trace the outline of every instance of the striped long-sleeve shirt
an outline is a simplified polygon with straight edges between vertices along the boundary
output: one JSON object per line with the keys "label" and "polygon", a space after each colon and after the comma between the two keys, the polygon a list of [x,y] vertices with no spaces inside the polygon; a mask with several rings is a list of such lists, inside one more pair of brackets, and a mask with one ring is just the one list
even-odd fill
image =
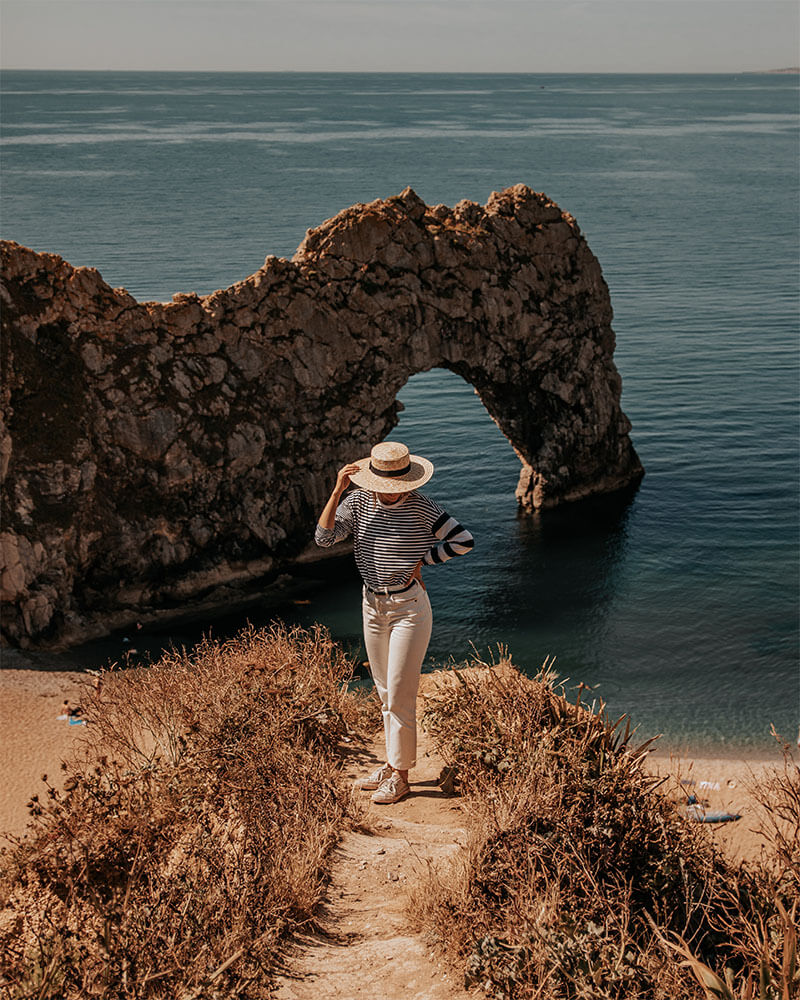
{"label": "striped long-sleeve shirt", "polygon": [[337,508],[333,531],[317,526],[314,541],[324,548],[353,535],[356,564],[366,585],[376,590],[401,588],[407,584],[417,563],[421,560],[428,565],[442,563],[455,556],[468,553],[474,544],[473,536],[438,504],[423,494],[412,490],[394,504],[384,504],[372,493],[357,489],[346,496]]}

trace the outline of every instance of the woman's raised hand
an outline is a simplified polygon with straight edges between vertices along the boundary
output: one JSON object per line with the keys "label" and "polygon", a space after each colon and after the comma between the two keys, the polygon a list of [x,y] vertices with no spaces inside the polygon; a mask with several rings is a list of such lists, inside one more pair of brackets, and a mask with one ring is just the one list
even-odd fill
{"label": "woman's raised hand", "polygon": [[333,531],[335,527],[335,516],[337,507],[342,494],[349,485],[351,475],[357,472],[360,467],[357,463],[349,463],[340,469],[337,475],[336,485],[321,514],[318,522],[320,527],[328,531]]}
{"label": "woman's raised hand", "polygon": [[337,474],[336,491],[343,492],[349,486],[351,481],[350,476],[359,471],[360,467],[357,463],[349,463],[341,468]]}

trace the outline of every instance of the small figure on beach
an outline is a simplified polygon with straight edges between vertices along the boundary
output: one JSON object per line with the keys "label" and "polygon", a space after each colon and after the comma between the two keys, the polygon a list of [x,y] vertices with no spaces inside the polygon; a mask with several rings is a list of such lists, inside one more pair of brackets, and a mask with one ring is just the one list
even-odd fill
{"label": "small figure on beach", "polygon": [[[326,548],[352,535],[356,563],[363,581],[362,607],[364,639],[372,676],[381,701],[387,762],[356,784],[363,790],[373,791],[372,801],[379,804],[395,803],[410,793],[408,771],[416,765],[416,703],[421,667],[432,632],[432,612],[421,569],[469,552],[474,544],[472,534],[429,497],[417,491],[433,476],[433,463],[410,453],[408,447],[398,442],[384,442],[373,447],[370,456],[340,468],[333,491],[320,516],[315,535],[316,544]],[[357,488],[341,499],[351,482]]]}

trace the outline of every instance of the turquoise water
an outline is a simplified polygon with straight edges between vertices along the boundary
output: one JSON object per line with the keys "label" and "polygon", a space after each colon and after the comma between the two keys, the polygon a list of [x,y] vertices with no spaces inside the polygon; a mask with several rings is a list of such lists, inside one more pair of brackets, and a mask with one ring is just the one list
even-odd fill
{"label": "turquoise water", "polygon": [[[138,298],[168,299],[175,291],[209,292],[255,271],[270,252],[290,257],[307,229],[354,202],[389,196],[410,184],[427,202],[485,201],[490,192],[520,181],[551,196],[575,216],[603,267],[614,307],[624,404],[647,474],[637,494],[621,509],[572,508],[533,518],[518,518],[513,495],[519,466],[514,453],[468,386],[451,373],[435,371],[414,377],[400,394],[406,407],[395,435],[438,465],[428,491],[473,530],[476,552],[427,573],[435,614],[430,664],[507,644],[516,662],[533,672],[549,653],[563,674],[592,686],[613,713],[629,712],[645,733],[663,732],[670,747],[689,742],[719,751],[770,747],[770,725],[792,738],[800,715],[798,684],[798,78],[790,76],[629,76],[10,73],[3,74],[2,236],[98,269],[112,286],[124,285]],[[302,622],[323,621],[347,644],[358,645],[358,582],[344,565],[314,592],[311,605],[288,604],[279,614]],[[136,636],[140,650],[192,638],[191,631],[168,628]],[[76,653],[89,660],[111,653],[117,638]],[[221,617],[211,624],[218,635],[234,630],[242,620]],[[260,624],[273,612],[255,607],[248,616]]]}

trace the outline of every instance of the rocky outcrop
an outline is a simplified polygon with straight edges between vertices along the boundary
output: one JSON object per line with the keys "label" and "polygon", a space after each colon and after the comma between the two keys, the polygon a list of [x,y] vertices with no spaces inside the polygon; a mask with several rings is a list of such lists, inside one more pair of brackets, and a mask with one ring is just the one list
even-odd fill
{"label": "rocky outcrop", "polygon": [[527,511],[621,488],[643,475],[619,405],[621,382],[613,361],[612,309],[600,267],[572,218],[544,196],[518,185],[491,197],[485,207],[469,202],[429,207],[409,189],[399,196],[349,208],[309,233],[291,261],[269,256],[259,271],[232,287],[206,296],[178,293],[170,303],[141,303],[104,283],[99,272],[4,242],[4,369],[0,458],[4,480],[1,548],[4,639],[19,645],[71,640],[155,608],[185,605],[226,584],[273,575],[306,546],[338,467],[388,435],[398,419],[397,392],[411,375],[440,365],[470,381],[522,460],[518,501]]}

